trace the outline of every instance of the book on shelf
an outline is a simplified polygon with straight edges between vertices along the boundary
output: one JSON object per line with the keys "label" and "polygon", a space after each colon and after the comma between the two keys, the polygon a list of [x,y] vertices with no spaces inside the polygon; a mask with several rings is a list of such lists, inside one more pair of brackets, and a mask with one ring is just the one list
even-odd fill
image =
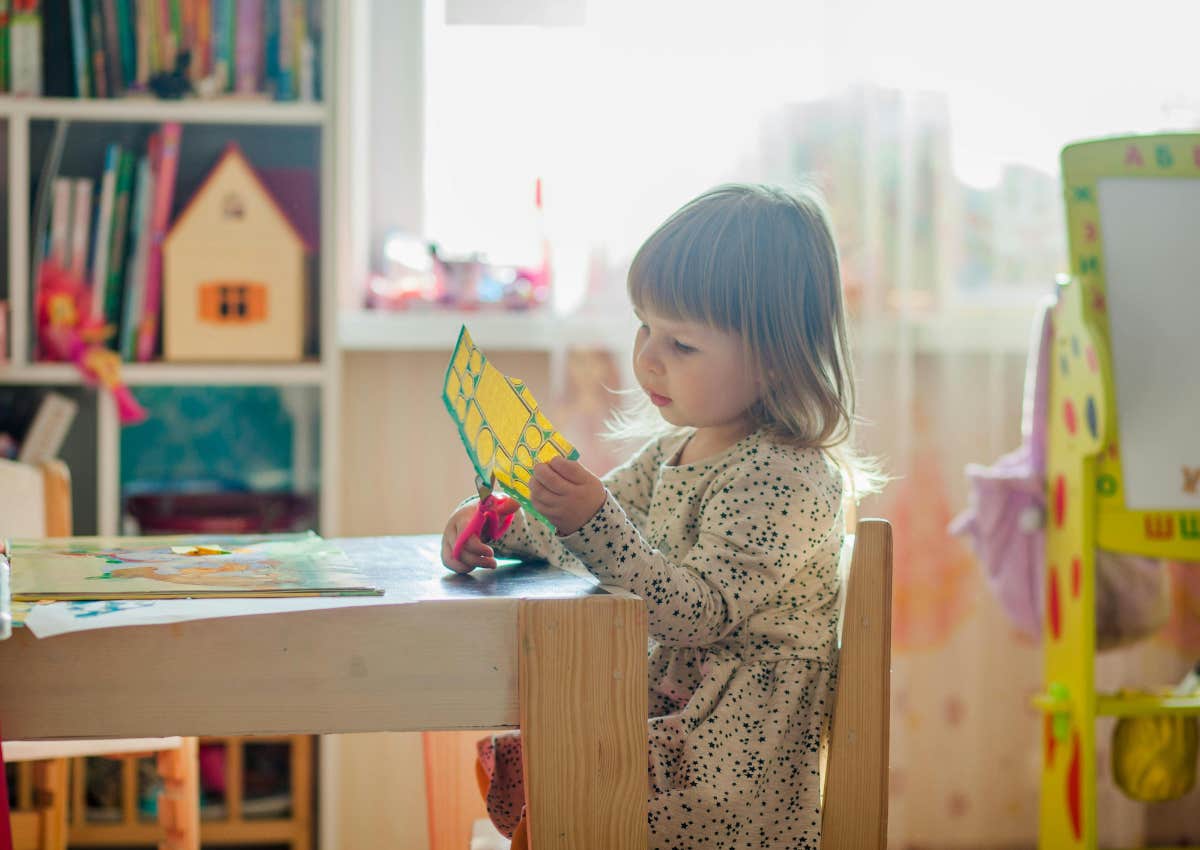
{"label": "book on shelf", "polygon": [[42,93],[42,23],[41,0],[12,0],[12,9],[9,21],[8,36],[9,58],[9,91],[14,94],[36,96]]}
{"label": "book on shelf", "polygon": [[90,178],[76,178],[72,180],[73,186],[72,215],[69,236],[71,246],[69,254],[69,263],[68,268],[73,277],[85,280],[89,261],[89,253],[91,244],[90,235],[93,202],[94,180]]}
{"label": "book on shelf", "polygon": [[36,465],[44,463],[57,457],[78,411],[78,402],[56,392],[48,392],[41,399],[37,411],[22,440],[18,460],[24,463]]}
{"label": "book on shelf", "polygon": [[[167,123],[149,135],[144,152],[114,143],[106,147],[102,173],[96,177],[49,174],[46,180],[50,211],[45,223],[38,225],[36,241],[40,256],[87,284],[90,296],[89,317],[112,328],[108,343],[126,361],[153,359],[156,355],[158,315],[161,304],[161,245],[171,221],[182,128],[178,123]],[[35,277],[35,286],[41,286],[41,271]],[[35,289],[34,304],[40,302]]]}
{"label": "book on shelf", "polygon": [[88,52],[87,27],[84,17],[84,0],[69,0],[69,12],[71,40],[71,64],[74,75],[75,90],[81,96],[87,97],[93,95],[91,64]]}
{"label": "book on shelf", "polygon": [[[132,181],[136,158],[131,152],[122,150],[118,168],[113,208],[103,309],[103,314],[107,323],[115,329],[119,328],[124,285],[124,272],[126,264],[126,237],[128,226]],[[117,335],[115,332],[110,343],[111,347],[117,348]]]}
{"label": "book on shelf", "polygon": [[136,358],[139,362],[152,360],[159,343],[162,300],[162,248],[170,221],[179,156],[182,129],[179,123],[169,123],[162,127],[158,149],[155,153],[157,160],[157,168],[149,215],[148,227],[143,236],[148,240],[146,270],[142,293],[143,309],[137,332]]}
{"label": "book on shelf", "polygon": [[94,251],[91,272],[91,317],[95,320],[103,320],[108,299],[107,294],[109,255],[113,225],[112,219],[118,174],[122,155],[120,145],[112,142],[106,150],[97,215],[95,221]]}
{"label": "book on shelf", "polygon": [[192,93],[204,97],[227,95],[288,101],[319,99],[323,0],[0,0],[0,92],[37,96],[114,98],[155,93],[157,78],[190,83]]}
{"label": "book on shelf", "polygon": [[153,189],[152,153],[139,157],[134,184],[133,204],[129,224],[129,242],[130,248],[124,282],[125,301],[118,336],[121,360],[132,361],[136,360],[137,332],[144,308],[145,276],[149,240],[144,237],[148,229],[150,200]]}
{"label": "book on shelf", "polygon": [[0,91],[10,91],[10,78],[9,74],[10,64],[10,47],[11,0],[0,0]]}
{"label": "book on shelf", "polygon": [[71,255],[72,245],[70,239],[70,231],[74,193],[74,187],[70,178],[56,177],[53,183],[53,195],[49,244],[46,256],[61,268],[70,268],[72,259]]}

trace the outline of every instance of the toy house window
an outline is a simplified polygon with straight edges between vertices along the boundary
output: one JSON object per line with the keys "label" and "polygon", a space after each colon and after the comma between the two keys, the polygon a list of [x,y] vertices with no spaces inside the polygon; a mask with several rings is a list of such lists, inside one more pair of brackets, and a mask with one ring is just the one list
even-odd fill
{"label": "toy house window", "polygon": [[200,286],[200,317],[202,321],[220,324],[240,324],[264,321],[267,316],[267,295],[266,286],[260,283],[222,282],[211,282]]}

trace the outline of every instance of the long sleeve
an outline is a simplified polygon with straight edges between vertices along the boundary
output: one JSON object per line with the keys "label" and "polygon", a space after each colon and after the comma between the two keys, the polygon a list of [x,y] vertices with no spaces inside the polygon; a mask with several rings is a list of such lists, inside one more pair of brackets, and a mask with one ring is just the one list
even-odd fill
{"label": "long sleeve", "polygon": [[[664,450],[661,440],[654,440],[644,445],[631,459],[602,476],[610,498],[616,500],[638,528],[644,524],[652,497],[656,473],[661,463]],[[579,561],[563,544],[562,539],[547,525],[531,517],[522,509],[515,514],[511,527],[493,546],[497,553],[514,557],[545,560],[561,568],[576,571],[581,568]]]}
{"label": "long sleeve", "polygon": [[697,515],[695,541],[686,551],[668,551],[673,541],[663,540],[653,547],[620,502],[611,495],[589,523],[560,542],[603,582],[622,586],[647,600],[651,636],[664,645],[704,646],[729,638],[753,613],[773,606],[791,612],[820,611],[824,621],[836,605],[836,579],[810,575],[806,565],[821,546],[840,547],[841,517],[841,480],[820,452],[812,451],[762,459],[754,468],[734,467],[714,479],[704,494],[678,494],[705,500]]}

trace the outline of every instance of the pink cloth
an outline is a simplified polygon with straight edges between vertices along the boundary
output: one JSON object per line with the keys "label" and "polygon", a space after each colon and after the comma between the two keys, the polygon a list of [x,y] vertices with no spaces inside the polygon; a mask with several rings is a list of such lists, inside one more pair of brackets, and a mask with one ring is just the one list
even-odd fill
{"label": "pink cloth", "polygon": [[[969,464],[966,471],[970,486],[969,507],[951,522],[950,532],[968,536],[991,589],[1015,627],[1031,637],[1040,639],[1045,587],[1046,438],[1053,300],[1046,300],[1039,308],[1026,376],[1022,422],[1023,444],[988,466]],[[1146,556],[1097,550],[1095,559],[1096,649],[1107,650],[1145,638],[1162,627],[1170,616],[1169,579],[1161,561]]]}

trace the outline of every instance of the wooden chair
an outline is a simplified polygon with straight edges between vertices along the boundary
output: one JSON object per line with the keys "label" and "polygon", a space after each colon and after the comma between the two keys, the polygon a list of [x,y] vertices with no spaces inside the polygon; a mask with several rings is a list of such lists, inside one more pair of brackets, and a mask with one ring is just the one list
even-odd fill
{"label": "wooden chair", "polygon": [[836,698],[827,760],[822,823],[822,847],[828,850],[883,850],[886,846],[888,799],[892,576],[892,539],[890,523],[877,519],[861,519],[856,526],[849,574],[844,585],[844,606]]}
{"label": "wooden chair", "polygon": [[[69,797],[69,758],[97,755],[131,758],[157,754],[158,770],[164,784],[158,810],[163,850],[199,850],[198,773],[195,738],[157,738],[153,739],[9,742],[5,747],[5,760],[23,762],[18,773],[17,809],[10,814],[15,850],[66,850],[68,837],[67,804]],[[72,533],[71,490],[69,471],[61,461],[52,461],[38,468],[0,459],[0,535],[10,537],[63,537]]]}

